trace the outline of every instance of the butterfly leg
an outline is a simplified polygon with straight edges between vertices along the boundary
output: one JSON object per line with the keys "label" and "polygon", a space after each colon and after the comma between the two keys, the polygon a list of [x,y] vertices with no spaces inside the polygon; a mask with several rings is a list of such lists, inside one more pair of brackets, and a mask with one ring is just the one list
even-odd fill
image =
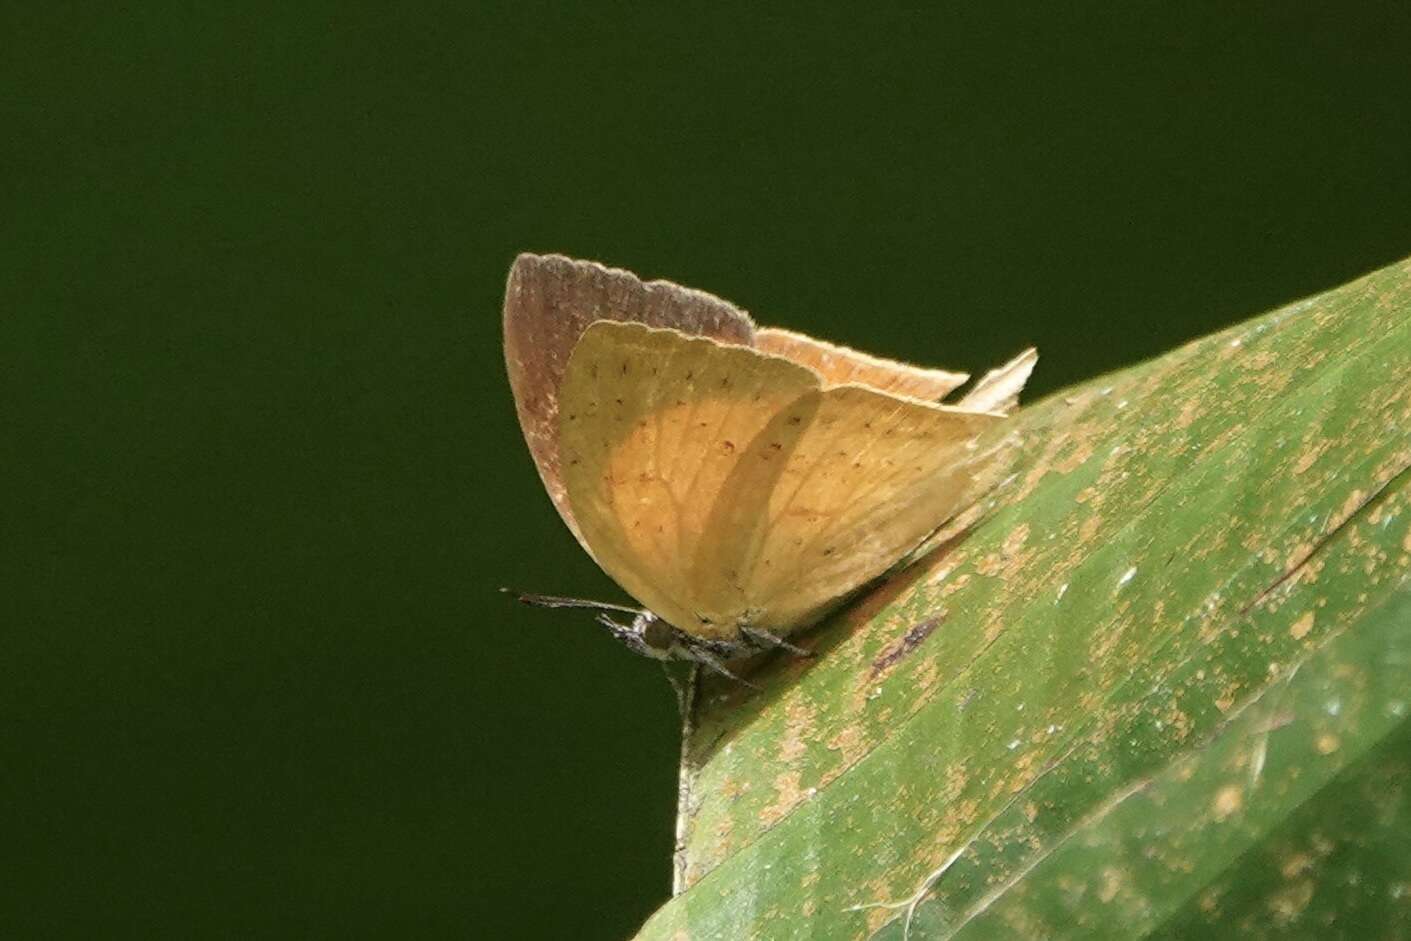
{"label": "butterfly leg", "polygon": [[728,669],[723,661],[699,646],[689,648],[688,656],[692,659],[713,671],[752,689],[759,690],[759,686],[739,676]]}
{"label": "butterfly leg", "polygon": [[664,673],[675,694],[684,729],[689,730],[693,710],[695,690],[701,668],[701,664],[694,662],[689,663],[684,674],[674,668],[671,661],[660,661]]}
{"label": "butterfly leg", "polygon": [[663,660],[667,659],[661,650],[648,644],[641,633],[632,626],[620,623],[606,613],[599,613],[595,619],[599,624],[606,628],[614,638],[635,653],[654,659]]}
{"label": "butterfly leg", "polygon": [[761,650],[782,649],[798,657],[811,658],[816,656],[816,652],[798,646],[766,630],[742,626],[740,630],[742,635],[754,646]]}

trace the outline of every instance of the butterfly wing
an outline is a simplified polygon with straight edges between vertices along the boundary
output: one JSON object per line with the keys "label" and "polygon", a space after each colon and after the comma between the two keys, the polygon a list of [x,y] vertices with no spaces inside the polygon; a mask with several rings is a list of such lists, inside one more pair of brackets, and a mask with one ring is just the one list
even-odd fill
{"label": "butterfly wing", "polygon": [[960,400],[959,405],[967,409],[1008,412],[1017,407],[1020,392],[1033,370],[1038,358],[1036,349],[1029,348],[1004,365],[990,371]]}
{"label": "butterfly wing", "polygon": [[736,474],[723,487],[703,543],[718,548],[718,559],[705,561],[708,571],[734,570],[742,573],[741,589],[752,625],[783,635],[817,620],[835,602],[880,575],[976,497],[975,481],[987,458],[970,444],[1003,416],[892,397],[862,386],[841,386],[811,393],[793,407],[811,412],[810,422],[785,451],[785,464],[771,488],[761,487],[749,470],[771,445],[768,434],[759,438],[743,456]]}
{"label": "butterfly wing", "polygon": [[938,401],[969,379],[965,373],[923,368],[875,356],[779,328],[759,328],[756,333],[754,347],[762,352],[780,356],[810,368],[819,374],[825,385],[858,384],[884,392],[930,401]]}
{"label": "butterfly wing", "polygon": [[727,302],[706,293],[663,281],[643,282],[631,273],[557,255],[521,254],[509,272],[503,316],[506,364],[522,430],[547,491],[566,523],[589,552],[569,505],[560,471],[558,428],[560,389],[571,352],[590,323],[603,319],[639,322],[714,338],[722,343],[750,345],[755,327],[747,314]]}
{"label": "butterfly wing", "polygon": [[970,477],[968,442],[1000,416],[942,407],[853,385],[823,389],[816,373],[779,357],[634,324],[599,322],[585,330],[569,361],[561,393],[560,450],[567,496],[587,544],[604,569],[640,601],[672,624],[697,635],[733,639],[742,620],[784,633],[815,617],[825,606],[881,573],[961,507]]}
{"label": "butterfly wing", "polygon": [[[720,496],[732,474],[738,481],[741,456],[771,423],[781,423],[800,435],[809,417],[797,405],[820,386],[816,375],[801,366],[745,348],[633,323],[599,321],[583,332],[569,360],[559,401],[559,457],[567,498],[586,545],[604,570],[648,608],[677,627],[702,636],[733,638],[741,601],[725,576],[708,567],[720,561],[718,549],[704,544]],[[767,473],[745,489],[773,487]],[[782,460],[771,465],[782,472]]]}

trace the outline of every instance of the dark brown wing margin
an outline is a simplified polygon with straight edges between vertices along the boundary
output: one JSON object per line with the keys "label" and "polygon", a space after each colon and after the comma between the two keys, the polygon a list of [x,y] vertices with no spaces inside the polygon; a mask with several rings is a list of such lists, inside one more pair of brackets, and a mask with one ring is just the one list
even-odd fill
{"label": "dark brown wing margin", "polygon": [[727,344],[753,346],[754,324],[746,313],[718,297],[666,281],[643,282],[633,273],[559,255],[524,254],[517,257],[508,276],[503,316],[506,364],[522,431],[548,493],[574,536],[583,541],[567,500],[559,470],[558,443],[558,393],[572,349],[588,325],[599,320],[634,322],[706,336]]}

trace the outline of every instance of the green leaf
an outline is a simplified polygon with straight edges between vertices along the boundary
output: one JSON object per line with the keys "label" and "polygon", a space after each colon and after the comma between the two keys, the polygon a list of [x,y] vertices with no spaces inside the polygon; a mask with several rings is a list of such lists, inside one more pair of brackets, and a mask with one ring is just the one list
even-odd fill
{"label": "green leaf", "polygon": [[815,661],[772,659],[754,678],[765,690],[709,684],[687,745],[678,872],[685,889],[646,924],[641,939],[1188,937],[1223,931],[1272,936],[1388,936],[1411,924],[1411,564],[1411,266],[1404,262],[1025,409],[1010,425],[1020,436],[1009,473],[977,506],[971,525],[809,636],[822,654]]}

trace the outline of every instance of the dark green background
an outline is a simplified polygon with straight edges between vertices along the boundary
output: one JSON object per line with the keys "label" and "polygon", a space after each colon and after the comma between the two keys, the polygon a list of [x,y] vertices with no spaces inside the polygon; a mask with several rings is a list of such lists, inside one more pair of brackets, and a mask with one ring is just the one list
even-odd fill
{"label": "dark green background", "polygon": [[1140,4],[741,13],[540,5],[159,4],[13,7],[4,12],[0,83],[7,154],[0,289],[7,478],[3,653],[0,657],[0,935],[623,938],[665,897],[674,806],[675,708],[659,669],[616,648],[582,619],[517,609],[492,590],[498,585],[616,597],[556,519],[520,442],[502,366],[498,318],[505,271],[518,250],[565,251],[713,290],[775,323],[925,363],[980,370],[1031,342],[1043,351],[1034,391],[1049,391],[1411,254],[1411,8],[1404,4]]}

